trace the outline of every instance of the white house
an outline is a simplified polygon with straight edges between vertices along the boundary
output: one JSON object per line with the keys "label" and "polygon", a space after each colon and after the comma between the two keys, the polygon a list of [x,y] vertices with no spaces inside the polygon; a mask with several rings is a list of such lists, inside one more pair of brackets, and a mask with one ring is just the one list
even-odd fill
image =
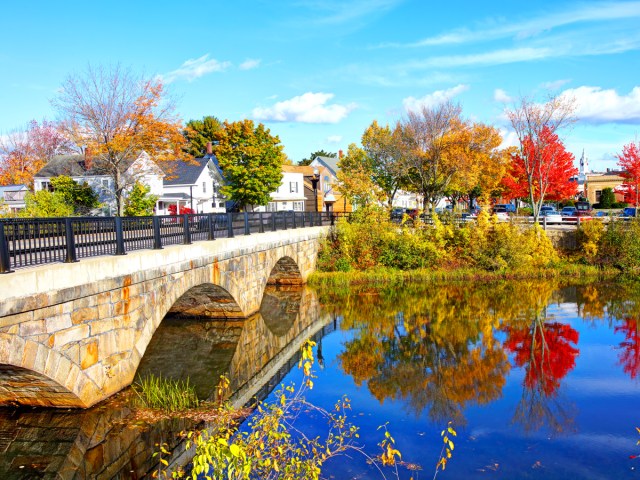
{"label": "white house", "polygon": [[280,185],[276,191],[271,193],[271,201],[265,206],[255,206],[253,210],[257,212],[264,211],[293,211],[302,212],[305,208],[305,199],[304,176],[297,166],[283,165],[282,168],[283,177]]}
{"label": "white house", "polygon": [[182,207],[190,208],[196,213],[226,213],[226,199],[219,191],[224,182],[224,178],[218,165],[216,157],[212,154],[208,154],[203,157],[194,159],[190,162],[185,161],[178,163],[173,171],[168,173],[163,182],[163,191],[158,200],[156,214],[170,214],[170,206],[174,205],[178,213]]}
{"label": "white house", "polygon": [[[34,191],[51,189],[51,178],[62,175],[69,176],[77,182],[88,184],[98,195],[99,201],[104,205],[103,214],[112,215],[116,213],[116,207],[113,178],[100,162],[94,160],[86,151],[84,155],[70,155],[54,156],[39,172],[34,175]],[[123,173],[124,182],[131,188],[136,181],[150,187],[150,194],[161,196],[163,189],[163,179],[165,174],[144,150],[136,157],[123,163],[126,170]]]}

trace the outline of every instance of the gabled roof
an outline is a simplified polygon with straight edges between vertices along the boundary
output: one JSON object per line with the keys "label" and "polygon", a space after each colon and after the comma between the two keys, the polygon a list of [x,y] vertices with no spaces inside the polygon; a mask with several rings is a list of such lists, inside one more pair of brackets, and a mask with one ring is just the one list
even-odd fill
{"label": "gabled roof", "polygon": [[337,157],[316,156],[312,163],[316,161],[330,170],[333,175],[336,176],[338,169],[339,171],[337,164],[339,160]]}
{"label": "gabled roof", "polygon": [[[89,169],[85,169],[85,156],[80,154],[66,155],[53,156],[45,166],[33,176],[37,178],[49,178],[64,175],[72,177],[97,176],[109,175],[106,169],[101,165],[99,161],[92,161]],[[125,166],[125,170],[129,168],[139,157],[123,160],[123,166]]]}
{"label": "gabled roof", "polygon": [[217,160],[215,156],[204,156],[206,157],[195,158],[193,162],[180,161],[175,164],[175,168],[169,173],[169,178],[164,180],[164,185],[174,186],[181,185],[195,185],[195,184],[202,172],[207,166],[210,159],[219,170]]}

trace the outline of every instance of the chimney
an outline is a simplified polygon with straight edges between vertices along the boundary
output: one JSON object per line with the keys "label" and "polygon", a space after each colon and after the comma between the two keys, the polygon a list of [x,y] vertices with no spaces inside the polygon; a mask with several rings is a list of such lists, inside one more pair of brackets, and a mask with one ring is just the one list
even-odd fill
{"label": "chimney", "polygon": [[85,171],[89,171],[90,170],[92,166],[92,162],[91,151],[89,147],[85,147],[84,154],[84,161]]}
{"label": "chimney", "polygon": [[207,156],[211,156],[213,155],[213,151],[212,142],[208,142],[206,146],[206,154]]}
{"label": "chimney", "polygon": [[341,159],[342,159],[343,155],[343,151],[341,150],[339,150],[338,154],[338,158]]}

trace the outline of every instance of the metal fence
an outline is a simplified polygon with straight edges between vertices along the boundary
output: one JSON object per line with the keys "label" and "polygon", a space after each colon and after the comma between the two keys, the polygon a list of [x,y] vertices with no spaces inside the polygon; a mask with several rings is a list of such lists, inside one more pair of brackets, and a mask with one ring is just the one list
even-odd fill
{"label": "metal fence", "polygon": [[84,217],[16,219],[0,219],[0,273],[9,273],[19,268],[58,262],[75,262],[82,258],[106,255],[123,255],[127,252],[145,249],[160,249],[165,246],[179,244],[190,244],[195,241],[204,241],[265,232],[309,227],[333,225],[337,218],[345,215],[325,212],[282,212],[203,214],[190,214],[169,216],[129,217]]}

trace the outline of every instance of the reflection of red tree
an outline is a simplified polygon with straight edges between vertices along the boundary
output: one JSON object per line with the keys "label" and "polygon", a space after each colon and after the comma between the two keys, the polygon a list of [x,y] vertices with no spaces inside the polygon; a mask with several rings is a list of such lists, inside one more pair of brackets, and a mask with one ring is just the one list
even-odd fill
{"label": "reflection of red tree", "polygon": [[624,372],[630,375],[633,380],[637,377],[640,366],[640,334],[638,320],[629,318],[625,318],[622,325],[614,327],[614,333],[622,332],[625,336],[625,340],[619,344],[622,351],[619,356],[620,363],[623,367]]}
{"label": "reflection of red tree", "polygon": [[529,388],[538,387],[545,395],[550,396],[556,391],[560,384],[560,380],[575,367],[575,359],[580,351],[570,344],[577,344],[579,335],[577,331],[568,325],[555,322],[551,323],[534,322],[533,328],[521,329],[506,327],[508,337],[504,344],[505,348],[515,354],[515,365],[526,368],[525,381],[525,386]]}

